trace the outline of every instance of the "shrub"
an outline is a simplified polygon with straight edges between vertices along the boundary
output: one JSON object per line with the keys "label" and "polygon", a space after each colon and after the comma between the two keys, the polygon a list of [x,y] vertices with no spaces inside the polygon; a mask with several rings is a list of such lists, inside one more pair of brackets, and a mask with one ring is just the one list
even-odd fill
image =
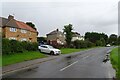
{"label": "shrub", "polygon": [[77,40],[73,42],[74,47],[77,48],[84,48],[93,47],[95,44],[87,40],[83,41],[81,40]]}
{"label": "shrub", "polygon": [[10,49],[11,44],[10,46],[10,41],[7,39],[2,39],[2,52],[3,54],[7,54],[11,53],[11,47]]}
{"label": "shrub", "polygon": [[22,53],[24,51],[34,51],[38,50],[38,43],[24,42],[22,42],[14,40],[2,39],[2,53],[5,54],[9,54],[18,53]]}
{"label": "shrub", "polygon": [[[10,45],[11,53],[14,53],[23,52],[23,48],[22,47],[21,42],[14,40],[10,40]],[[4,44],[3,43],[3,45],[4,45]]]}

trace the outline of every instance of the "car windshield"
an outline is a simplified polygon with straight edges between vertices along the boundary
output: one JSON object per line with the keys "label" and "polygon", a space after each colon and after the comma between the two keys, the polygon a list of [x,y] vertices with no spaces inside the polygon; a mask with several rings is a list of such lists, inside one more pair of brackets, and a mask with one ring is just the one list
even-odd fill
{"label": "car windshield", "polygon": [[54,47],[52,46],[47,46],[51,49],[54,49]]}

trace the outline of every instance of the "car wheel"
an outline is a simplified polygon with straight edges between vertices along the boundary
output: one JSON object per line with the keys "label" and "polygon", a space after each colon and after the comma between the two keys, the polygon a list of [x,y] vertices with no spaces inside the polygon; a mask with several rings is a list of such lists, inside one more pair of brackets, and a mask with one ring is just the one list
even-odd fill
{"label": "car wheel", "polygon": [[54,55],[54,51],[51,51],[50,54],[53,55]]}

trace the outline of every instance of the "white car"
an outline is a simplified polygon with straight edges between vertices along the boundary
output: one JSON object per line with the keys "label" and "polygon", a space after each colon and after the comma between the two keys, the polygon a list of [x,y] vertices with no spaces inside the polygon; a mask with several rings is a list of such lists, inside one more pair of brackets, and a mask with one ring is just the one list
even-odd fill
{"label": "white car", "polygon": [[60,50],[53,47],[49,45],[42,45],[38,46],[38,48],[40,52],[48,53],[53,55],[57,55],[61,54],[61,51]]}
{"label": "white car", "polygon": [[112,45],[108,44],[107,43],[106,47],[110,47]]}

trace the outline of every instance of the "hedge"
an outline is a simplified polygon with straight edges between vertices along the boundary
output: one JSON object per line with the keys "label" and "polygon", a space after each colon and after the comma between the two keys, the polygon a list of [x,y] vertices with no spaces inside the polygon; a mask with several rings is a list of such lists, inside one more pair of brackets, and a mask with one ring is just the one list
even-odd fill
{"label": "hedge", "polygon": [[85,40],[86,41],[81,40],[77,40],[73,42],[73,46],[78,49],[81,48],[87,48],[95,46],[95,44],[89,41]]}
{"label": "hedge", "polygon": [[37,51],[38,49],[38,43],[24,42],[26,41],[22,42],[14,40],[10,40],[3,38],[2,41],[2,53],[3,55],[6,54],[21,53],[25,51]]}

